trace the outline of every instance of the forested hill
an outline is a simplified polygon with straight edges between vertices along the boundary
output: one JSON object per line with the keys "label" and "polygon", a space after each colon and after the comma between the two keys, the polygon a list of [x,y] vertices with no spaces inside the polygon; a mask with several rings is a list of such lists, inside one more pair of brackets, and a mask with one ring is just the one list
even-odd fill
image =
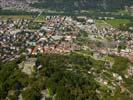
{"label": "forested hill", "polygon": [[33,6],[39,8],[47,8],[51,9],[66,10],[83,10],[94,9],[98,10],[96,9],[105,10],[111,10],[122,9],[126,6],[132,6],[133,4],[133,0],[38,0],[39,2],[40,3],[36,3],[31,6]]}

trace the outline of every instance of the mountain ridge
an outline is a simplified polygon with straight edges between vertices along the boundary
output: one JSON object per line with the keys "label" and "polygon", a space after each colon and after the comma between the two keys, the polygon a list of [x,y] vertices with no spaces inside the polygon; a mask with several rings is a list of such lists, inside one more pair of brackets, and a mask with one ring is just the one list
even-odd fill
{"label": "mountain ridge", "polygon": [[38,3],[35,3],[31,6],[38,8],[45,8],[63,10],[83,10],[94,9],[105,10],[109,10],[124,9],[126,5],[127,6],[132,6],[133,4],[133,0],[38,0]]}

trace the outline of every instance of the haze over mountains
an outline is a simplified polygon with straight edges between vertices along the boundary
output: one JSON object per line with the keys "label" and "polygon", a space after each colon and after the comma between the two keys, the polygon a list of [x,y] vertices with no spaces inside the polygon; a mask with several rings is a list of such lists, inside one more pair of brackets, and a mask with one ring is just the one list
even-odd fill
{"label": "haze over mountains", "polygon": [[38,0],[38,3],[36,3],[32,6],[39,8],[45,8],[56,9],[71,10],[73,9],[78,10],[83,10],[94,9],[107,10],[111,10],[122,9],[126,6],[130,6],[129,7],[133,5],[133,0]]}
{"label": "haze over mountains", "polygon": [[62,10],[68,11],[75,10],[86,10],[91,9],[100,10],[111,11],[109,10],[113,11],[112,10],[124,9],[126,5],[127,6],[129,7],[133,5],[133,0],[0,0],[0,5],[2,6],[6,3],[7,5],[7,2],[10,6],[10,4],[14,4],[17,3],[17,5],[20,1],[22,4],[22,2],[26,4],[31,4],[30,6],[37,8],[43,8],[47,9]]}

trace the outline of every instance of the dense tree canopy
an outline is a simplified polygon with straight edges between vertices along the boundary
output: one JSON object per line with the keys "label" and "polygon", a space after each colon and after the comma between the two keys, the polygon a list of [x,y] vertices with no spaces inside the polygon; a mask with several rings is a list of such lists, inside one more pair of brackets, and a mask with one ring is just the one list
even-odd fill
{"label": "dense tree canopy", "polygon": [[[107,74],[101,73],[103,69],[107,71],[104,61],[96,60],[90,57],[91,56],[86,56],[82,55],[82,53],[89,54],[91,53],[87,51],[80,51],[81,54],[74,52],[71,53],[66,55],[52,54],[38,55],[38,59],[43,67],[40,69],[35,69],[35,70],[31,76],[26,75],[18,68],[18,64],[22,62],[25,59],[22,57],[16,61],[8,62],[4,64],[2,62],[0,65],[0,99],[3,100],[8,97],[11,100],[17,100],[20,94],[21,96],[22,94],[23,100],[40,100],[43,96],[42,91],[48,91],[47,95],[49,95],[46,100],[50,100],[53,98],[56,100],[106,100],[110,100],[111,94],[111,90],[105,86],[100,84],[99,83],[99,82],[94,79],[97,77],[101,77],[100,73],[107,77],[112,77],[110,74],[106,73]],[[112,69],[110,72],[112,71],[123,75],[123,72],[128,68],[128,64],[129,64],[128,60],[124,58],[112,56],[114,58],[115,62]],[[125,94],[121,94],[119,88],[113,91],[116,92],[115,96],[111,96],[116,100],[119,98],[130,98]],[[131,79],[124,79],[128,88],[132,90],[132,83]],[[88,71],[91,71],[92,69],[93,74],[88,73]],[[96,91],[100,91],[100,95],[98,92]]]}

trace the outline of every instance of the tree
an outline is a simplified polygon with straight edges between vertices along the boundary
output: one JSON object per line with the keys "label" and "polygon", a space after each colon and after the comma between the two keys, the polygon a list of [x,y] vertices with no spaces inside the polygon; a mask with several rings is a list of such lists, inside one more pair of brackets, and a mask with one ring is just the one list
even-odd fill
{"label": "tree", "polygon": [[40,100],[41,96],[41,95],[38,90],[37,92],[35,89],[31,88],[29,89],[25,89],[27,90],[23,91],[22,96],[24,100]]}

